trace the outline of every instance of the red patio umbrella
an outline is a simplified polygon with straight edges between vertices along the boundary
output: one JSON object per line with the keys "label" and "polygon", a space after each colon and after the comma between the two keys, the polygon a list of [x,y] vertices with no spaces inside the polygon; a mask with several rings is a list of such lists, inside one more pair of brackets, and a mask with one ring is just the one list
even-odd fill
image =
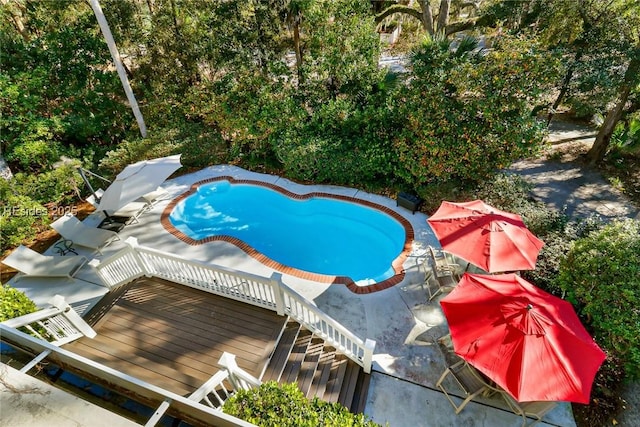
{"label": "red patio umbrella", "polygon": [[481,275],[465,273],[458,285],[451,293],[441,300],[441,305],[449,324],[454,351],[519,401],[569,401],[588,404],[593,380],[597,371],[605,358],[605,354],[597,345],[582,325],[570,303],[545,292],[515,274]]}
{"label": "red patio umbrella", "polygon": [[466,260],[491,273],[534,269],[539,252],[544,243],[532,234],[526,227],[520,216],[493,208],[480,200],[470,202],[456,203],[444,201],[436,212],[427,220],[441,244],[443,249]]}

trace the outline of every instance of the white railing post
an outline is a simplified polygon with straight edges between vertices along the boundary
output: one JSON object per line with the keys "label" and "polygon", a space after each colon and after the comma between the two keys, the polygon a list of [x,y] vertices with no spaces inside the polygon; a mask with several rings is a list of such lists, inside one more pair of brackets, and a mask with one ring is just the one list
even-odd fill
{"label": "white railing post", "polygon": [[376,343],[376,341],[367,338],[365,341],[364,346],[363,365],[363,369],[364,373],[369,374],[371,373],[373,353]]}
{"label": "white railing post", "polygon": [[65,316],[70,323],[80,332],[85,336],[90,338],[94,338],[97,334],[84,320],[77,313],[65,300],[63,296],[59,295],[55,295],[49,302],[53,306],[60,310],[61,314]]}
{"label": "white railing post", "polygon": [[281,285],[282,283],[282,274],[274,272],[270,278],[270,280],[274,293],[277,314],[282,316],[285,315],[285,307],[284,290]]}
{"label": "white railing post", "polygon": [[234,390],[246,390],[252,387],[258,387],[261,385],[261,381],[239,367],[236,362],[236,356],[225,351],[217,363],[229,373],[229,380]]}
{"label": "white railing post", "polygon": [[139,251],[137,249],[139,245],[137,238],[131,236],[126,239],[124,243],[128,245],[131,249],[131,251],[135,258],[137,262],[145,277],[151,277],[152,275],[143,259],[142,258]]}

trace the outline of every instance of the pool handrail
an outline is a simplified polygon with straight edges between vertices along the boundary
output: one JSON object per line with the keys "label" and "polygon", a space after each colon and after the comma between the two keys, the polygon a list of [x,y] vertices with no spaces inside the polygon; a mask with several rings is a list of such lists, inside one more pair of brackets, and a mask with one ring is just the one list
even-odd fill
{"label": "pool handrail", "polygon": [[362,340],[301,295],[283,283],[281,274],[276,272],[269,278],[239,271],[230,268],[188,260],[170,253],[140,245],[135,237],[130,237],[124,242],[127,246],[103,261],[95,259],[89,263],[95,270],[105,285],[111,290],[143,276],[156,277],[271,310],[280,315],[287,315],[329,343],[363,368],[365,373],[371,373],[373,352],[376,344],[374,340],[368,339]]}

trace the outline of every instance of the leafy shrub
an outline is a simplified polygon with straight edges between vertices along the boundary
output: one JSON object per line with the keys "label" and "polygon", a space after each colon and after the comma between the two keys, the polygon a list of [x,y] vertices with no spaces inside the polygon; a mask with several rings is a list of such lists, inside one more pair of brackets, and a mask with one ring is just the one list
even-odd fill
{"label": "leafy shrub", "polygon": [[14,177],[12,187],[17,194],[28,195],[37,202],[43,204],[52,204],[69,203],[78,193],[79,189],[82,185],[82,180],[74,165],[63,165],[57,168],[36,174],[17,173]]}
{"label": "leafy shrub", "polygon": [[178,124],[170,123],[166,126],[149,131],[147,138],[135,138],[123,141],[114,149],[106,153],[105,157],[100,161],[100,169],[107,176],[113,177],[130,164],[138,161],[182,153],[181,162],[184,166],[201,168],[226,161],[227,154],[225,145],[217,133],[199,123],[184,123]]}
{"label": "leafy shrub", "polygon": [[545,87],[549,86],[556,71],[556,63],[534,43],[506,37],[491,52],[459,51],[470,47],[468,42],[454,51],[447,40],[428,39],[413,51],[411,57],[412,76],[397,94],[395,108],[397,120],[402,120],[402,124],[393,139],[394,149],[398,156],[400,164],[396,172],[406,183],[415,187],[425,184],[456,180],[478,182],[492,176],[495,170],[508,166],[515,159],[535,154],[543,141],[544,129],[532,114],[533,105],[540,105]]}
{"label": "leafy shrub", "polygon": [[535,235],[542,239],[549,233],[563,230],[569,220],[564,213],[555,211],[548,208],[542,203],[534,200],[530,193],[532,185],[528,183],[520,176],[508,174],[498,174],[480,184],[475,196],[490,205],[502,210],[515,213],[521,216],[528,229]]}
{"label": "leafy shrub", "polygon": [[5,284],[5,285],[0,284],[0,322],[4,321],[37,311],[38,309],[35,303],[31,300],[23,293]]}
{"label": "leafy shrub", "polygon": [[361,185],[365,183],[382,182],[388,183],[394,179],[394,173],[397,158],[391,146],[391,142],[395,127],[389,111],[372,96],[364,107],[353,99],[341,98],[330,100],[319,106],[305,118],[301,118],[298,123],[288,128],[274,145],[274,151],[289,177],[305,181],[326,182],[345,185]]}
{"label": "leafy shrub", "polygon": [[567,298],[576,305],[582,315],[586,316],[599,344],[620,359],[629,378],[640,378],[640,279],[640,223],[633,220],[616,221],[592,232],[586,236],[575,241],[566,258],[561,264],[557,285],[567,293]]}
{"label": "leafy shrub", "polygon": [[266,427],[314,427],[321,426],[344,427],[348,426],[359,427],[373,427],[378,425],[361,414],[352,414],[343,406],[337,403],[331,404],[318,399],[308,400],[294,383],[279,386],[276,382],[272,381],[262,384],[259,388],[238,391],[235,395],[225,402],[223,409],[225,413],[255,424]]}
{"label": "leafy shrub", "polygon": [[[38,139],[28,140],[23,142],[7,153],[7,160],[17,162],[26,170],[40,170],[46,168],[58,158],[60,153],[60,148],[59,143],[52,141],[52,137],[47,130],[45,135],[36,135],[44,139]],[[34,124],[37,125],[43,121],[35,121]]]}
{"label": "leafy shrub", "polygon": [[0,247],[2,254],[9,248],[19,245],[25,240],[30,239],[35,236],[36,232],[35,225],[41,222],[49,223],[46,208],[26,195],[19,194],[6,180],[0,179],[0,216]]}

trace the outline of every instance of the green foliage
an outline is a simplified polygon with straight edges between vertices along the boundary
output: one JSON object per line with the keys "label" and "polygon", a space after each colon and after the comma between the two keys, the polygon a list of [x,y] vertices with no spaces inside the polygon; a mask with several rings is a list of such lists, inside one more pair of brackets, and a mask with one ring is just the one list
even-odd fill
{"label": "green foliage", "polygon": [[640,222],[629,219],[622,221],[616,221],[590,233],[586,237],[576,240],[561,266],[558,284],[567,294],[568,299],[578,306],[581,314],[587,317],[599,344],[622,362],[628,378],[640,378],[640,306]]}
{"label": "green foliage", "polygon": [[548,209],[544,204],[533,199],[531,195],[532,185],[519,176],[501,173],[494,176],[479,185],[476,193],[476,197],[497,208],[506,211],[515,213],[521,216],[528,229],[541,239],[549,233],[563,231],[569,219],[563,213]]}
{"label": "green foliage", "polygon": [[318,108],[313,115],[289,128],[278,142],[274,149],[285,170],[292,178],[305,181],[328,182],[347,185],[385,181],[389,184],[393,179],[393,171],[395,159],[390,143],[395,126],[389,119],[389,112],[373,105],[361,110],[355,103],[344,98],[329,101]]}
{"label": "green foliage", "polygon": [[37,311],[38,309],[35,303],[27,297],[24,293],[13,288],[8,285],[4,285],[0,284],[0,322],[14,318]]}
{"label": "green foliage", "polygon": [[306,398],[295,383],[291,384],[280,385],[272,381],[263,384],[258,388],[247,390],[241,390],[224,403],[223,411],[228,414],[263,427],[315,427],[319,426],[334,427],[373,427],[379,425],[369,420],[362,414],[352,414],[344,407],[337,403],[330,404],[315,398],[311,401]]}
{"label": "green foliage", "polygon": [[[106,176],[113,177],[130,164],[142,160],[182,153],[181,162],[186,168],[200,168],[209,166],[213,164],[223,163],[228,160],[226,145],[221,139],[219,134],[201,123],[182,122],[174,124],[170,122],[167,127],[150,129],[146,138],[137,137],[122,141],[118,147],[106,153],[105,157],[100,162],[101,172]],[[104,182],[98,182],[97,185],[104,185]]]}
{"label": "green foliage", "polygon": [[9,248],[17,246],[25,240],[31,239],[36,233],[36,225],[42,222],[48,223],[47,211],[45,207],[28,196],[17,192],[13,186],[13,182],[9,182],[0,178],[0,253],[3,253]]}
{"label": "green foliage", "polygon": [[54,169],[35,174],[16,173],[10,185],[16,194],[27,196],[32,199],[41,204],[66,204],[72,202],[73,198],[79,193],[79,187],[82,186],[82,180],[73,163],[68,165],[62,165]]}
{"label": "green foliage", "polygon": [[[438,183],[450,180],[479,182],[518,158],[534,154],[543,142],[543,128],[531,114],[533,106],[539,104],[543,91],[556,71],[555,64],[534,42],[504,37],[490,52],[453,50],[446,40],[427,40],[412,53],[412,67],[414,75],[396,97],[396,117],[403,119],[403,125],[393,141],[400,165],[396,173],[407,183],[415,187],[429,183]],[[470,43],[464,43],[460,48],[468,48]]]}
{"label": "green foliage", "polygon": [[615,131],[612,136],[612,147],[618,149],[631,151],[635,150],[640,151],[640,115],[637,117],[630,117],[627,122],[617,126]]}
{"label": "green foliage", "polygon": [[369,12],[370,4],[357,0],[321,0],[307,3],[307,9],[303,11],[302,30],[306,34],[305,43],[305,54],[302,67],[303,80],[300,85],[300,90],[308,95],[309,105],[313,108],[328,99],[334,99],[338,96],[345,95],[351,99],[359,99],[363,101],[377,82],[381,80],[382,73],[378,70],[379,41],[373,16]]}
{"label": "green foliage", "polygon": [[[0,61],[3,65],[0,71],[0,145],[7,160],[19,170],[34,173],[46,170],[63,155],[85,157],[94,151],[93,147],[113,143],[121,137],[130,119],[118,77],[109,66],[111,59],[105,43],[97,27],[93,13],[86,2],[76,1],[29,2],[29,6],[14,12],[26,24],[22,35],[11,25],[12,19],[0,20]],[[3,13],[9,13],[11,5],[3,6]]]}

